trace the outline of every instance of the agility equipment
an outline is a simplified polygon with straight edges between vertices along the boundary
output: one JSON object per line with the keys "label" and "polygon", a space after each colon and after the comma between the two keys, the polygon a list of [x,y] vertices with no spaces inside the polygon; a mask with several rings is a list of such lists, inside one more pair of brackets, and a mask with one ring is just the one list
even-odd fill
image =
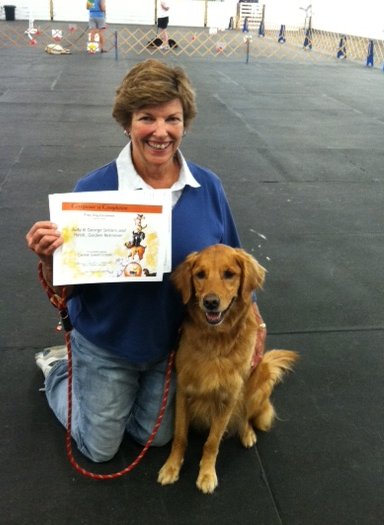
{"label": "agility equipment", "polygon": [[312,48],[312,26],[311,17],[309,17],[308,26],[305,32],[305,37],[303,45],[304,49],[309,50],[313,49]]}
{"label": "agility equipment", "polygon": [[306,31],[304,43],[303,45],[304,49],[311,50],[312,48],[312,31],[309,27]]}
{"label": "agility equipment", "polygon": [[265,37],[265,5],[263,5],[262,10],[262,17],[260,23],[258,32],[258,36],[262,38]]}
{"label": "agility equipment", "polygon": [[341,35],[337,53],[337,58],[340,59],[346,59],[347,57],[346,42],[347,38],[346,35]]}
{"label": "agility equipment", "polygon": [[286,42],[286,38],[285,33],[286,35],[286,30],[285,25],[281,25],[281,26],[278,38],[278,43],[283,44]]}
{"label": "agility equipment", "polygon": [[368,48],[366,66],[369,67],[373,67],[374,65],[374,44],[373,40],[370,40],[368,44]]}
{"label": "agility equipment", "polygon": [[248,21],[248,17],[246,16],[244,19],[243,27],[242,31],[245,33],[248,33],[249,31]]}

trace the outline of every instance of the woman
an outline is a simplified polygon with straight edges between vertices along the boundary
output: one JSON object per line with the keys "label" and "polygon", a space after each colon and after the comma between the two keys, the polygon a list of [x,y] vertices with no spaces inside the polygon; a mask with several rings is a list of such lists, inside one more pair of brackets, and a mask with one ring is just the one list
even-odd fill
{"label": "woman", "polygon": [[[97,462],[109,460],[115,455],[126,432],[140,444],[146,443],[159,413],[168,353],[176,346],[178,331],[183,318],[183,305],[169,281],[169,274],[165,274],[162,282],[79,285],[73,287],[68,304],[73,329],[71,335],[74,372],[73,415],[72,432],[79,449],[89,458]],[[185,160],[179,149],[184,135],[196,114],[195,95],[189,80],[183,70],[151,59],[138,64],[128,72],[117,91],[112,114],[130,140],[116,160],[92,172],[78,182],[74,191],[162,189],[168,188],[172,196],[172,268],[176,267],[189,253],[217,243],[239,247],[239,239],[225,194],[218,177],[208,170]],[[64,352],[53,349],[38,353],[35,360],[44,373],[47,400],[56,415],[65,426],[66,412],[67,365]],[[26,236],[29,247],[39,256],[46,281],[52,287],[52,254],[63,242],[60,233],[50,221],[35,223]],[[158,446],[167,443],[172,437],[174,383],[173,379],[164,419],[153,443]],[[261,330],[256,349],[259,354],[263,351],[265,333]],[[262,321],[255,303],[255,312],[261,325]]]}
{"label": "woman", "polygon": [[106,28],[106,9],[104,0],[87,0],[86,6],[89,11],[89,26],[91,38],[91,42],[96,42],[96,35],[98,35],[99,45],[99,50],[102,54],[108,52],[105,48],[105,37],[104,33]]}

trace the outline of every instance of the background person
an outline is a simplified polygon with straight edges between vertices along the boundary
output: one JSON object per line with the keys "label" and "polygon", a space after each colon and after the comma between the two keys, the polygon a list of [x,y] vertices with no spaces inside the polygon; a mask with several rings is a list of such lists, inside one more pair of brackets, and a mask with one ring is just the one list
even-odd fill
{"label": "background person", "polygon": [[96,42],[95,36],[98,35],[99,43],[99,48],[101,53],[106,53],[107,51],[105,48],[105,31],[106,27],[105,12],[106,14],[105,1],[103,0],[88,0],[86,4],[87,8],[89,11],[89,26],[91,38],[91,42]]}
{"label": "background person", "polygon": [[165,1],[160,1],[158,8],[158,16],[157,25],[159,32],[158,36],[163,42],[161,46],[159,46],[163,49],[169,49],[169,38],[168,34],[167,29],[169,22],[170,6],[169,2]]}
{"label": "background person", "polygon": [[[71,334],[73,365],[73,412],[72,435],[83,454],[94,461],[107,461],[115,455],[126,431],[137,443],[145,444],[153,429],[160,407],[169,352],[176,347],[179,329],[184,318],[184,305],[169,279],[169,274],[165,274],[162,282],[114,283],[79,285],[69,288],[68,308],[73,327]],[[211,171],[185,159],[180,150],[182,139],[196,114],[195,93],[183,69],[151,59],[135,65],[124,78],[116,93],[112,114],[130,140],[116,159],[79,180],[74,191],[169,189],[172,197],[172,268],[176,267],[189,253],[217,243],[238,247],[240,242],[227,199],[219,178]],[[67,405],[67,366],[65,349],[53,347],[36,355],[36,362],[45,375],[45,390],[48,403],[62,424],[66,425]],[[64,243],[61,234],[51,221],[41,221],[34,224],[26,236],[28,247],[38,255],[47,284],[52,288],[53,252]],[[175,382],[173,377],[165,415],[153,445],[163,445],[172,438]],[[266,332],[264,328],[258,331],[256,352],[262,355]],[[260,326],[262,320],[255,302],[255,312]]]}

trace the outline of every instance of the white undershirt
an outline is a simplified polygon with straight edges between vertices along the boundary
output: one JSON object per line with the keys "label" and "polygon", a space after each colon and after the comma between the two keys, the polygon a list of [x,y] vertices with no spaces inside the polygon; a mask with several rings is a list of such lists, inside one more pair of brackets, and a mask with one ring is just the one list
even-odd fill
{"label": "white undershirt", "polygon": [[[118,189],[121,191],[130,191],[148,189],[155,189],[152,187],[143,180],[137,172],[133,164],[131,154],[131,143],[128,143],[120,153],[116,160],[118,176]],[[182,193],[184,187],[188,185],[195,188],[200,187],[200,185],[193,176],[180,150],[178,150],[177,153],[180,166],[180,171],[178,180],[169,188],[172,194],[172,208],[176,204]]]}

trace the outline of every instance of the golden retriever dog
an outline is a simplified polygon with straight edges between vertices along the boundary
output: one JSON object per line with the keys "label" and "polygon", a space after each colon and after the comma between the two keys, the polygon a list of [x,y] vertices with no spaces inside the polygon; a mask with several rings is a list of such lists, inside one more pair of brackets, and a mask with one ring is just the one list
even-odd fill
{"label": "golden retriever dog", "polygon": [[252,447],[256,442],[255,428],[265,431],[270,429],[275,417],[275,411],[270,399],[274,385],[280,381],[286,371],[290,370],[299,354],[285,350],[273,350],[266,352],[256,368],[252,367],[258,324],[252,304],[252,292],[263,286],[266,270],[251,256],[242,249],[236,249],[223,245],[215,245],[189,255],[183,263],[177,267],[172,276],[173,282],[181,294],[187,311],[176,356],[177,385],[175,430],[171,453],[159,473],[158,480],[162,485],[171,484],[178,480],[187,444],[189,424],[208,429],[209,433],[204,445],[196,486],[204,493],[212,493],[218,484],[215,466],[221,440],[226,433],[237,433],[244,447]]}

